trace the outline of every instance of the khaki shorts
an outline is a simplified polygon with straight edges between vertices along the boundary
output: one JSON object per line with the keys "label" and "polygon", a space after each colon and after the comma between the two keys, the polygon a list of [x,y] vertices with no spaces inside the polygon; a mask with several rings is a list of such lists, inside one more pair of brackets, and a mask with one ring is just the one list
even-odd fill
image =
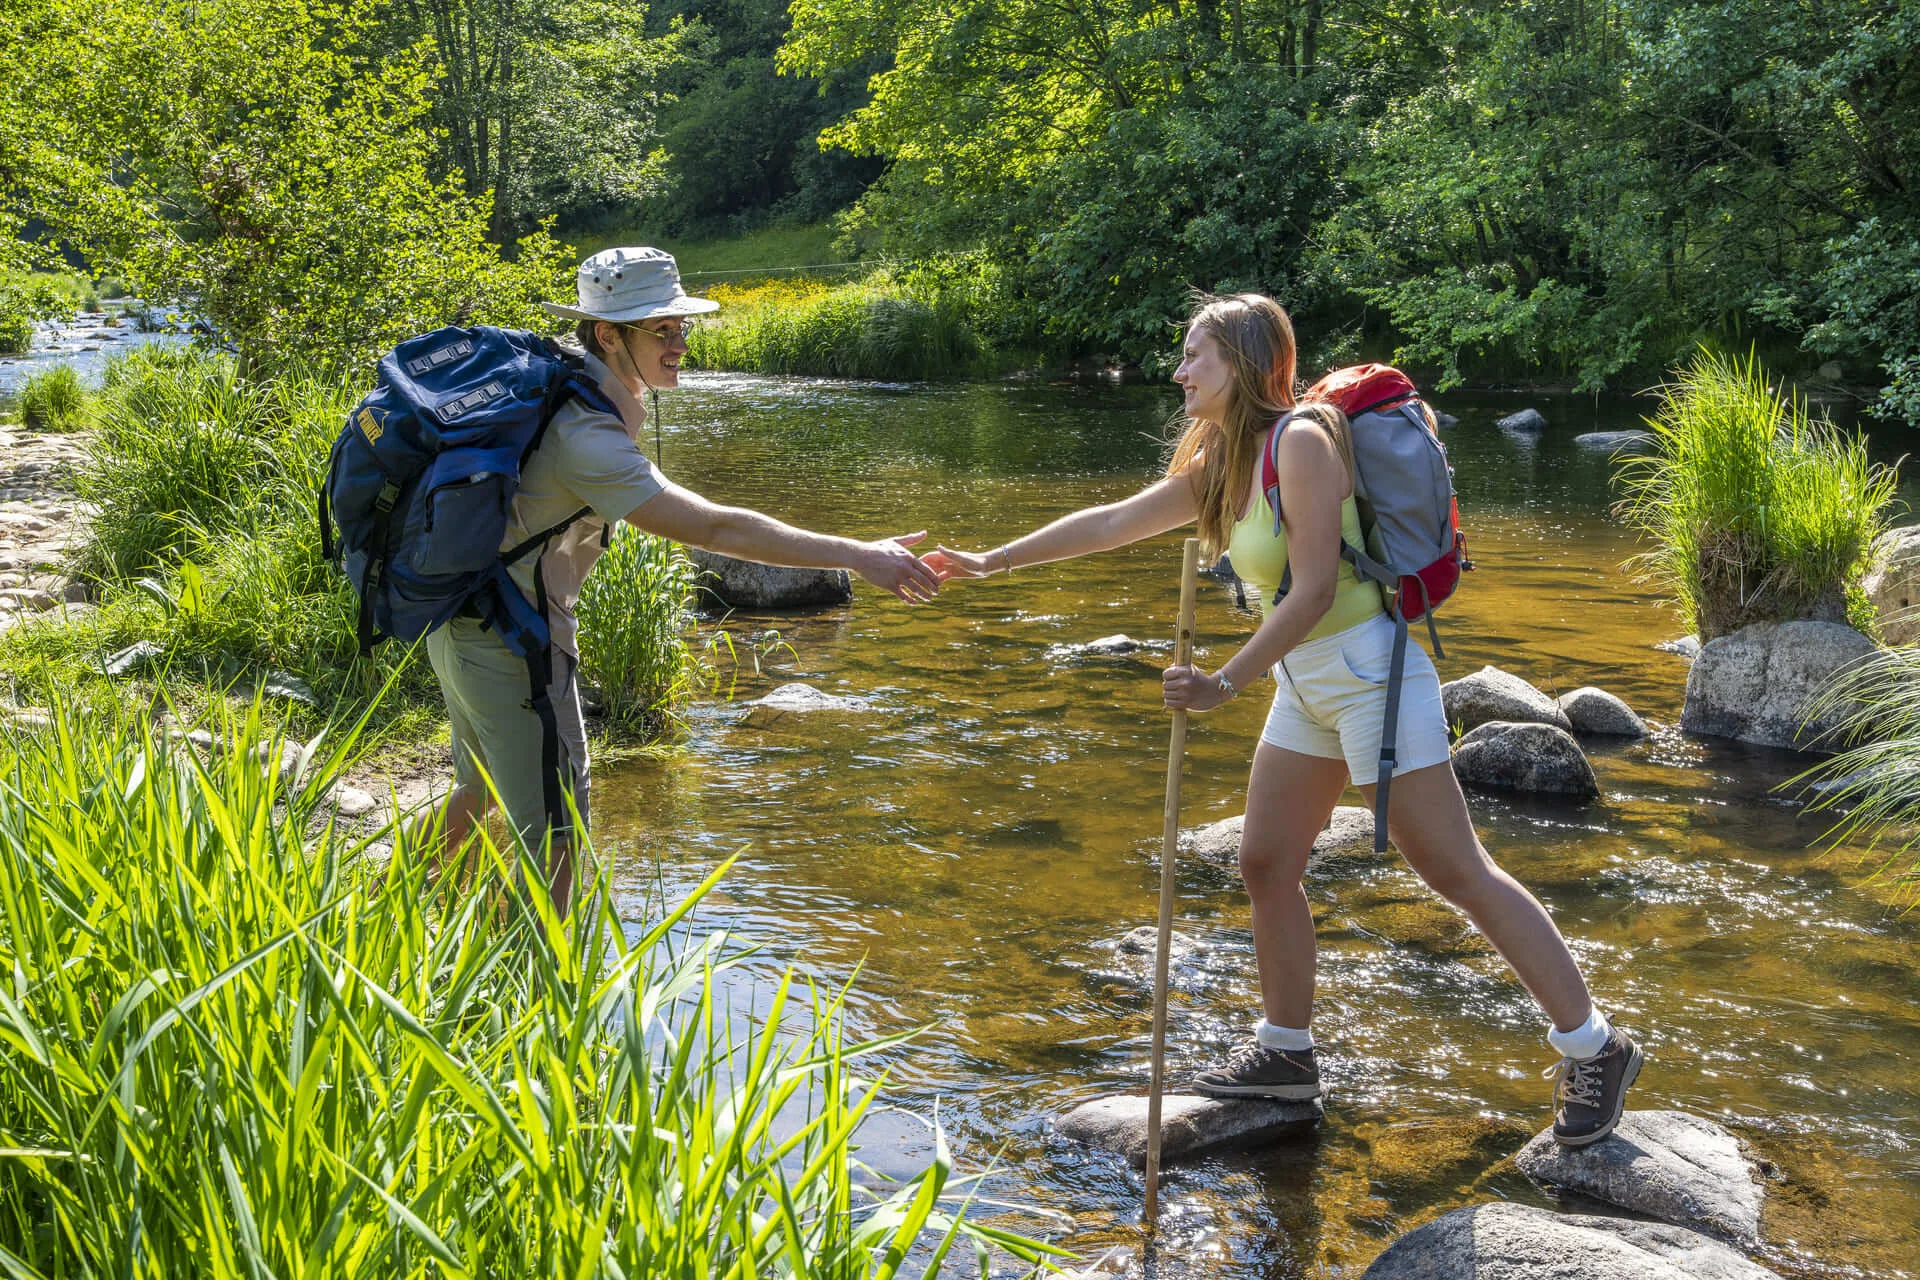
{"label": "khaki shorts", "polygon": [[[526,662],[512,653],[494,634],[472,619],[459,618],[427,635],[428,658],[441,686],[450,719],[456,788],[485,795],[488,779],[522,840],[538,848],[547,829],[542,760],[543,739],[541,721],[530,705],[530,680]],[[588,757],[576,679],[577,660],[557,647],[553,652],[552,702],[560,740],[560,775],[563,794],[570,793],[584,829],[589,813]]]}
{"label": "khaki shorts", "polygon": [[[1346,761],[1354,785],[1376,783],[1395,626],[1384,613],[1346,630],[1302,643],[1272,669],[1278,688],[1261,741],[1302,754]],[[1447,761],[1451,755],[1438,676],[1426,652],[1410,636],[1405,654],[1396,738],[1396,776]]]}

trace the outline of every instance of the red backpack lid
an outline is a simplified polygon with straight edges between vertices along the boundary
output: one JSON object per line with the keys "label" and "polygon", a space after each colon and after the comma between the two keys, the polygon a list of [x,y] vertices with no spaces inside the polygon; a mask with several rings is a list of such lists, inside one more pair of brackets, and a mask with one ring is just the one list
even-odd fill
{"label": "red backpack lid", "polygon": [[1352,419],[1367,411],[1418,395],[1415,385],[1407,375],[1392,366],[1370,363],[1336,370],[1324,376],[1305,393],[1304,400],[1330,402]]}

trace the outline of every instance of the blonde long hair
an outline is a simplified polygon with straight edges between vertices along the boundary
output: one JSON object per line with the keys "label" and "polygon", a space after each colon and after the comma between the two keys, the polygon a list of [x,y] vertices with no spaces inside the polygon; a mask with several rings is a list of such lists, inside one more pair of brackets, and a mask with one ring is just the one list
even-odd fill
{"label": "blonde long hair", "polygon": [[1198,532],[1205,555],[1211,560],[1225,550],[1243,496],[1249,491],[1257,458],[1260,433],[1295,406],[1296,347],[1290,319],[1280,304],[1262,294],[1244,293],[1220,296],[1196,293],[1188,332],[1207,335],[1218,344],[1229,365],[1231,380],[1225,421],[1187,417],[1167,467],[1168,475],[1190,470],[1198,512]]}

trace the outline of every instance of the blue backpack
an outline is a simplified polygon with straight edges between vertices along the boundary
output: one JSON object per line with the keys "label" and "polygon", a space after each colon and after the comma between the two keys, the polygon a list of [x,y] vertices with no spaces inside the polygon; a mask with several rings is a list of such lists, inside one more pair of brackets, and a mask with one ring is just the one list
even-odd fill
{"label": "blue backpack", "polygon": [[[558,347],[532,332],[485,327],[447,327],[404,341],[380,360],[376,385],[353,409],[332,448],[326,480],[318,498],[322,555],[342,567],[359,597],[357,640],[362,657],[389,636],[410,643],[459,615],[477,617],[529,666],[533,709],[540,714],[557,776],[558,741],[546,692],[551,679],[550,636],[542,599],[537,608],[510,578],[506,568],[591,512],[587,507],[503,552],[512,501],[525,464],[555,412],[572,396],[609,415],[618,413],[589,376]],[[563,817],[549,787],[549,814]]]}

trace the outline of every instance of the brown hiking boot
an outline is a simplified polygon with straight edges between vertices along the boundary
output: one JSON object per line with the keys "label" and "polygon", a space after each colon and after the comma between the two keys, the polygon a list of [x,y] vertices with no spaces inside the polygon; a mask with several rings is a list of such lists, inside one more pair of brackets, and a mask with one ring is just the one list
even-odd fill
{"label": "brown hiking boot", "polygon": [[1321,1087],[1313,1050],[1284,1051],[1267,1047],[1255,1037],[1232,1049],[1224,1066],[1200,1073],[1194,1080],[1194,1089],[1201,1094],[1218,1097],[1257,1097],[1284,1100],[1308,1100],[1320,1097]]}
{"label": "brown hiking boot", "polygon": [[1556,1114],[1552,1132],[1557,1143],[1576,1148],[1598,1142],[1612,1132],[1623,1114],[1626,1090],[1636,1079],[1644,1059],[1641,1050],[1622,1029],[1614,1027],[1601,1053],[1586,1059],[1563,1058],[1558,1065],[1543,1074],[1555,1078]]}

